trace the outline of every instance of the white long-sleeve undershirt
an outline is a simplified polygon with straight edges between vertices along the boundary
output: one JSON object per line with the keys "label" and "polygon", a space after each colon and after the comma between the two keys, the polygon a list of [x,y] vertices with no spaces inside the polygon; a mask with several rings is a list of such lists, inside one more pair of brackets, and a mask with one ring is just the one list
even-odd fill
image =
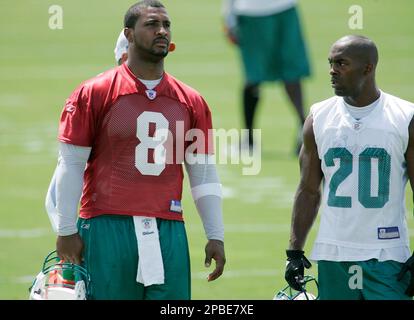
{"label": "white long-sleeve undershirt", "polygon": [[61,236],[67,236],[78,232],[76,224],[78,213],[78,208],[83,186],[83,176],[86,164],[91,151],[91,147],[84,147],[63,143],[59,143],[59,153],[57,166],[51,181],[46,198],[46,209],[50,219],[54,231]]}
{"label": "white long-sleeve undershirt", "polygon": [[185,162],[186,170],[188,174],[193,198],[198,212],[201,218],[206,235],[209,240],[214,239],[224,241],[224,227],[222,213],[222,189],[214,162],[214,156],[202,154],[196,156],[198,161]]}

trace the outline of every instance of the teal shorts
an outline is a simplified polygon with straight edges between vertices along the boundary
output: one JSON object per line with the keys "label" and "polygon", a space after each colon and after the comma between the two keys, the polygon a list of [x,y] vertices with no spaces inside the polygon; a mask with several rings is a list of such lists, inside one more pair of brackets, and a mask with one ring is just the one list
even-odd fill
{"label": "teal shorts", "polygon": [[184,222],[157,219],[161,251],[163,261],[165,277],[165,283],[161,285],[153,285],[145,287],[140,283],[136,283],[138,261],[139,259],[133,218],[131,216],[104,215],[93,218],[78,220],[78,229],[84,243],[84,252],[83,256],[85,265],[91,277],[90,292],[90,299],[119,300],[187,300],[191,299],[190,262],[187,239]]}
{"label": "teal shorts", "polygon": [[409,300],[413,299],[404,293],[409,284],[410,277],[408,272],[401,281],[397,281],[397,276],[402,267],[402,263],[394,261],[388,261],[380,262],[374,258],[370,260],[361,262],[344,262],[318,261],[318,275],[320,300]]}
{"label": "teal shorts", "polygon": [[300,80],[300,78],[310,75],[310,68],[296,8],[294,7],[285,11],[273,15],[256,17],[246,16],[238,16],[238,36],[240,49],[247,83],[256,84],[265,81],[277,81],[294,82]]}

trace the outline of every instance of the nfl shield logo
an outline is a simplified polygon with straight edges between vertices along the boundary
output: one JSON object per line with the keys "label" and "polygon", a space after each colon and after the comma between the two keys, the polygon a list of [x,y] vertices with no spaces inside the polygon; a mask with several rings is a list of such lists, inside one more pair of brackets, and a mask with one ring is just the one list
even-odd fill
{"label": "nfl shield logo", "polygon": [[151,227],[151,219],[143,219],[142,222],[144,229],[150,229]]}
{"label": "nfl shield logo", "polygon": [[151,89],[145,91],[147,96],[150,100],[154,100],[156,97],[156,91],[155,91]]}

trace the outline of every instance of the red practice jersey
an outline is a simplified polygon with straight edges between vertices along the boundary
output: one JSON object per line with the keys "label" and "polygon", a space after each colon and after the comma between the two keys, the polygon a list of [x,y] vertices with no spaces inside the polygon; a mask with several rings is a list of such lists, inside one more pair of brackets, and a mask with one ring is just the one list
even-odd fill
{"label": "red practice jersey", "polygon": [[59,130],[59,140],[69,144],[93,147],[85,170],[80,212],[81,218],[89,218],[104,214],[148,216],[172,220],[184,220],[179,208],[182,195],[183,170],[182,163],[186,152],[202,154],[212,154],[213,150],[211,113],[206,103],[198,92],[166,73],[159,84],[153,90],[149,90],[135,76],[125,63],[81,84],[67,100],[61,115]]}

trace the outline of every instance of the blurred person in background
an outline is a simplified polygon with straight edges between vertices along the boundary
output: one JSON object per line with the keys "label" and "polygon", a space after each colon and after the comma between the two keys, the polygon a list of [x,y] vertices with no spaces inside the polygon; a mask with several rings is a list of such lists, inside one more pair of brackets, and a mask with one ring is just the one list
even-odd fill
{"label": "blurred person in background", "polygon": [[297,137],[295,143],[295,154],[298,154],[302,143],[302,127],[305,120],[305,115],[301,80],[311,74],[305,42],[301,29],[296,0],[223,0],[223,12],[225,24],[225,31],[229,40],[236,45],[240,51],[244,74],[244,84],[242,92],[242,98],[244,125],[249,131],[248,143],[250,151],[254,145],[253,131],[256,112],[260,97],[260,85],[264,82],[282,82],[291,103],[295,109],[298,121],[297,128]]}
{"label": "blurred person in background", "polygon": [[114,51],[116,63],[120,65],[126,61],[128,57],[128,40],[125,36],[124,33],[124,29],[122,29],[118,37]]}

